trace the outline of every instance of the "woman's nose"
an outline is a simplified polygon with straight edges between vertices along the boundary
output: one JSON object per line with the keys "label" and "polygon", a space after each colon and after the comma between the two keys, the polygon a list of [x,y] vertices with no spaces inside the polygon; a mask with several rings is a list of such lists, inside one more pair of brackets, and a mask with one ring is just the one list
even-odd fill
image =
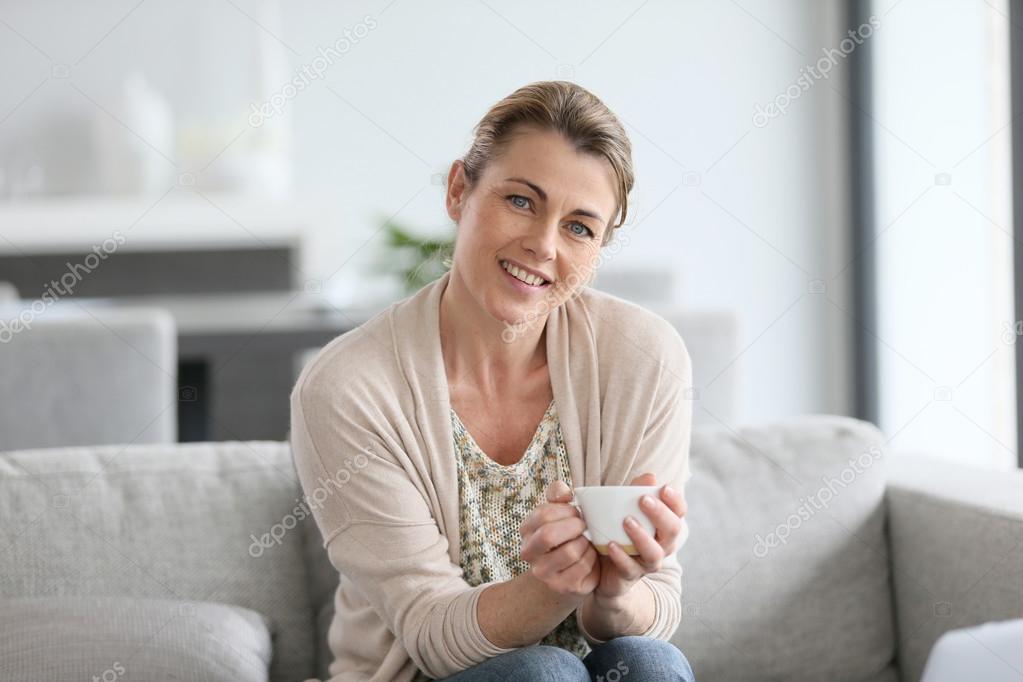
{"label": "woman's nose", "polygon": [[530,233],[524,243],[525,248],[533,253],[538,260],[542,261],[552,259],[556,251],[556,243],[558,226],[556,222],[550,221],[537,220],[533,225]]}

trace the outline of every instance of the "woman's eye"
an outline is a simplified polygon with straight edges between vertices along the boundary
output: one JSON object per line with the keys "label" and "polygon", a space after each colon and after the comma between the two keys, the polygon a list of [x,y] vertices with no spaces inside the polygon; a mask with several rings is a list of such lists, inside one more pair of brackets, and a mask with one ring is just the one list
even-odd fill
{"label": "woman's eye", "polygon": [[581,223],[577,222],[570,223],[570,228],[574,227],[578,227],[582,228],[582,232],[578,231],[574,231],[574,233],[580,236],[587,236],[585,235],[593,236],[592,230],[585,225]]}
{"label": "woman's eye", "polygon": [[[583,237],[588,236],[593,237],[595,233],[587,226],[579,222],[573,222],[568,225],[571,231],[578,236]],[[530,208],[532,200],[527,197],[520,195],[509,195],[505,198],[513,204],[516,208],[525,209]],[[579,231],[574,228],[581,228]]]}
{"label": "woman's eye", "polygon": [[[526,197],[519,195],[509,195],[507,198],[518,208],[524,209],[529,208],[530,200]],[[519,203],[515,200],[522,200],[523,203]]]}

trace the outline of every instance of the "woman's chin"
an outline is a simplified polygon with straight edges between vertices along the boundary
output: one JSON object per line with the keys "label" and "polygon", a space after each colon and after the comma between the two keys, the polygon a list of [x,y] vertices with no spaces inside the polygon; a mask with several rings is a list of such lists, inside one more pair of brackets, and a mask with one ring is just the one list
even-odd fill
{"label": "woman's chin", "polygon": [[511,328],[519,332],[528,330],[531,324],[543,324],[543,318],[540,314],[542,310],[537,310],[535,306],[503,302],[490,308],[490,315],[501,323],[504,328]]}

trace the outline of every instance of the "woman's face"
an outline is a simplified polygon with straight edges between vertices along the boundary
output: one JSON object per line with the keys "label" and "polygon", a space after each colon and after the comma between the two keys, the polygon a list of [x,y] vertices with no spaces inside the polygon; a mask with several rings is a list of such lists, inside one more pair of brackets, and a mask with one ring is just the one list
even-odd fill
{"label": "woman's face", "polygon": [[[589,280],[599,256],[601,241],[616,208],[615,177],[610,163],[600,156],[576,151],[560,133],[524,126],[498,157],[491,160],[476,186],[467,188],[461,160],[455,161],[449,174],[447,206],[450,217],[459,225],[452,268],[481,307],[493,317],[510,325],[535,318],[544,321],[548,313],[573,295]],[[546,283],[524,283],[510,271],[516,267],[520,276],[530,273],[543,277]]]}

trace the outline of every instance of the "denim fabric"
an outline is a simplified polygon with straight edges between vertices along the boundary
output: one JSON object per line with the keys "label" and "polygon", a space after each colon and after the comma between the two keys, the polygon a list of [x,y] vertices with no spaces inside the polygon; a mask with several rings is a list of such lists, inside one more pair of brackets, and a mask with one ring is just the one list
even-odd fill
{"label": "denim fabric", "polygon": [[543,645],[524,647],[494,657],[449,677],[444,678],[444,682],[605,682],[694,682],[695,678],[689,663],[683,653],[672,643],[643,636],[621,636],[597,646],[582,659],[564,649]]}

